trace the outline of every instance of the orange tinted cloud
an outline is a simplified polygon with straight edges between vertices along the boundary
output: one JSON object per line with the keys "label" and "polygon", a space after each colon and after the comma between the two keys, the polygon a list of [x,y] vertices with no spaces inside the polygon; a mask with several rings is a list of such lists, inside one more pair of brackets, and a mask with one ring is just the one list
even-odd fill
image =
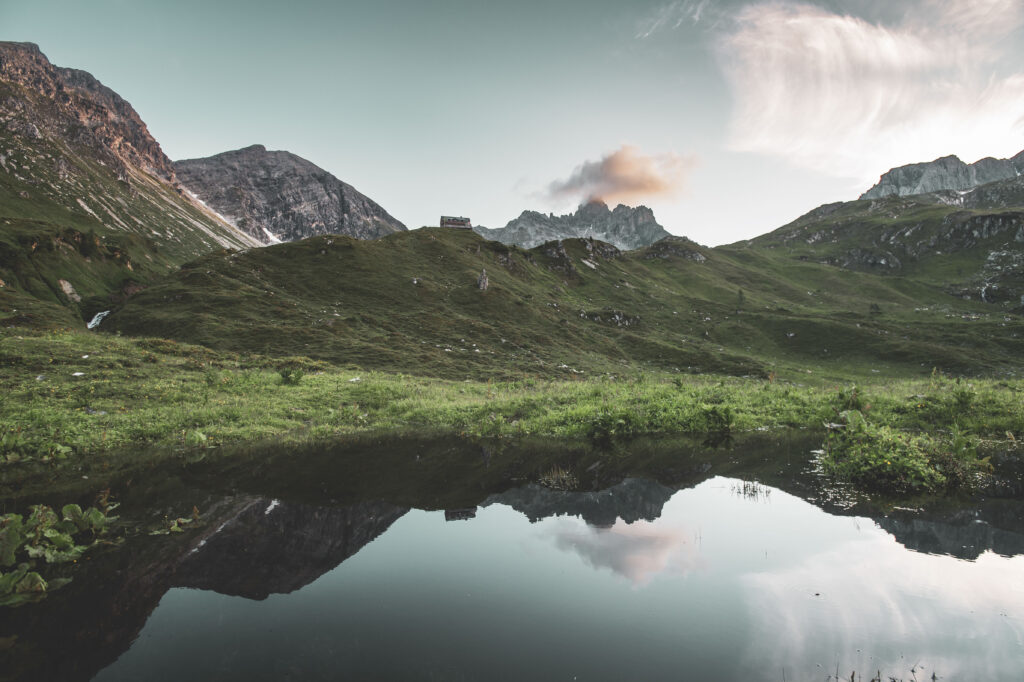
{"label": "orange tinted cloud", "polygon": [[620,203],[635,204],[649,198],[669,197],[678,195],[684,190],[689,172],[696,163],[695,158],[682,156],[673,153],[658,155],[645,155],[632,146],[624,145],[617,150],[596,161],[588,161],[578,166],[568,178],[552,182],[548,187],[547,194],[554,199],[574,198],[583,201],[599,200],[611,204]]}

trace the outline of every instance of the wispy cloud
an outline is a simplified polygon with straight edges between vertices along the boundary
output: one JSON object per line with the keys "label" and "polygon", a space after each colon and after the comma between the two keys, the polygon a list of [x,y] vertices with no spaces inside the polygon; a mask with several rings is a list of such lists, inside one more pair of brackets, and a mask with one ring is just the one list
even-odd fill
{"label": "wispy cloud", "polygon": [[684,190],[689,172],[696,163],[695,158],[672,153],[657,155],[646,155],[630,145],[624,145],[617,150],[596,161],[587,161],[576,168],[567,178],[550,183],[545,194],[549,199],[562,200],[569,198],[585,201],[600,200],[609,203],[634,203],[652,198],[676,196]]}
{"label": "wispy cloud", "polygon": [[901,21],[889,25],[863,17],[835,13],[812,5],[786,1],[753,4],[740,11],[732,28],[720,38],[720,56],[735,99],[730,141],[733,149],[781,156],[799,165],[829,174],[867,182],[892,166],[957,153],[969,161],[988,155],[1006,156],[1024,148],[1024,75],[1018,41],[1006,39],[1024,26],[1024,4],[1018,0],[916,0]]}
{"label": "wispy cloud", "polygon": [[635,37],[639,39],[646,39],[660,32],[674,30],[687,25],[695,25],[704,22],[711,26],[716,25],[722,14],[716,5],[712,4],[712,0],[674,0],[673,2],[659,6],[640,20]]}

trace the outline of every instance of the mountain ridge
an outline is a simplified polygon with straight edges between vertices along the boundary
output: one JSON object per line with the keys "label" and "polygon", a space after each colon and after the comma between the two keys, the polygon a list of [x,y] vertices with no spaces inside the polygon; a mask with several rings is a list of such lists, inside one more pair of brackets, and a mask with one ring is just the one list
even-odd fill
{"label": "mountain ridge", "polygon": [[593,238],[609,243],[622,250],[633,250],[647,246],[670,235],[656,220],[652,210],[645,206],[630,207],[620,204],[611,209],[602,201],[591,201],[578,207],[574,213],[559,216],[526,210],[501,228],[474,227],[475,231],[483,237],[506,244],[514,244],[523,248],[533,248],[547,242],[570,238]]}
{"label": "mountain ridge", "polygon": [[944,191],[965,191],[987,184],[1019,177],[1024,171],[1024,150],[1009,159],[984,158],[972,164],[967,164],[955,155],[944,156],[929,162],[914,163],[894,168],[883,174],[877,184],[861,195],[859,199],[876,199],[894,195],[904,196]]}

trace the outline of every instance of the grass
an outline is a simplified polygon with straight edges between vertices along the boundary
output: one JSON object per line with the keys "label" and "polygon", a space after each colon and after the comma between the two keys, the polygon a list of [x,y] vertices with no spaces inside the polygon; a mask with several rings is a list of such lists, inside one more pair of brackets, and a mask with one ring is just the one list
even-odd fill
{"label": "grass", "polygon": [[[649,372],[625,376],[543,380],[530,376],[504,381],[460,381],[343,369],[302,357],[280,358],[217,351],[167,340],[123,338],[92,333],[6,330],[0,341],[0,406],[5,430],[0,463],[3,486],[16,490],[27,477],[76,478],[119,468],[145,465],[162,452],[185,452],[193,458],[216,452],[219,446],[273,440],[286,444],[386,431],[441,432],[497,438],[549,437],[596,443],[642,434],[684,434],[711,436],[769,429],[807,428],[826,435],[824,424],[837,421],[854,411],[886,436],[927,434],[931,441],[913,440],[913,448],[928,449],[927,442],[942,443],[951,426],[987,441],[1024,438],[1024,382],[1017,380],[953,380],[937,374],[917,380],[878,380],[873,383],[806,385],[787,380],[714,376],[687,376]],[[832,470],[862,484],[868,480],[837,467]]]}

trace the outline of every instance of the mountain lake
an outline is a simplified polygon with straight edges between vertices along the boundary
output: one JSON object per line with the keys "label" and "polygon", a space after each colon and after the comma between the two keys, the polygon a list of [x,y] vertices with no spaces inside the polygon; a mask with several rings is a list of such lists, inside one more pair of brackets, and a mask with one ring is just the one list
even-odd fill
{"label": "mountain lake", "polygon": [[[95,548],[78,563],[70,583],[38,603],[5,610],[1,680],[682,680],[1017,680],[1024,674],[1024,504],[1018,496],[885,502],[833,487],[815,473],[810,440],[798,434],[737,443],[646,442],[572,455],[542,444],[505,445],[444,439],[393,439],[264,457],[263,453],[169,467],[113,487],[119,496],[123,541],[109,548]],[[196,509],[200,521],[179,532],[158,535],[161,522]]]}

